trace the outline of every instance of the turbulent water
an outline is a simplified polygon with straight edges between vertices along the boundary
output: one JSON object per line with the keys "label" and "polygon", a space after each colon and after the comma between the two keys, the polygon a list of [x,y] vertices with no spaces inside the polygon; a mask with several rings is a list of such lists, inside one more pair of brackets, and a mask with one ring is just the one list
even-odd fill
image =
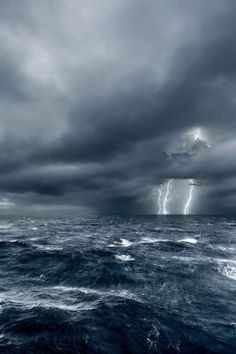
{"label": "turbulent water", "polygon": [[109,217],[86,217],[5,217],[1,216],[0,221],[0,353],[120,353],[236,353],[236,218],[228,217]]}

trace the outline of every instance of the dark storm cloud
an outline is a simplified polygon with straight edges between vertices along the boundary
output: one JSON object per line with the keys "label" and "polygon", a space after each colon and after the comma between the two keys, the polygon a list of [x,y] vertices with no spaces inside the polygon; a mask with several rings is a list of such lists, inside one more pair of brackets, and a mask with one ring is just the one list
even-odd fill
{"label": "dark storm cloud", "polygon": [[11,57],[10,57],[6,55],[4,56],[0,56],[0,78],[1,76],[0,91],[1,99],[7,99],[20,100],[26,98],[26,96],[20,84],[21,81],[24,81],[24,78],[17,69],[17,62],[14,62]]}
{"label": "dark storm cloud", "polygon": [[[82,1],[61,1],[54,2],[3,1],[0,5],[2,49],[0,57],[0,105],[1,109],[0,134],[0,164],[1,168],[0,187],[3,196],[10,193],[17,202],[48,204],[68,204],[89,207],[108,212],[153,212],[153,201],[150,197],[154,188],[169,178],[185,179],[194,178],[201,181],[203,198],[201,212],[235,211],[236,163],[232,153],[236,145],[235,95],[236,53],[235,39],[236,29],[235,19],[236,7],[234,1],[158,1],[115,1],[112,5],[106,0],[98,4]],[[191,143],[191,130],[200,126],[207,137]]]}

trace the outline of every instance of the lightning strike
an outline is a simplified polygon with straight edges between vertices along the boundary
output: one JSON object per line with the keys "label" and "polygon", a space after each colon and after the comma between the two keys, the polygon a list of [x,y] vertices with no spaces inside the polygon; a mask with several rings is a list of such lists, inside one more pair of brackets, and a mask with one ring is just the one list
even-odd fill
{"label": "lightning strike", "polygon": [[168,196],[169,198],[170,187],[173,180],[174,179],[170,179],[167,183],[166,191],[165,196],[163,202],[163,213],[164,215],[168,214],[167,207],[166,209],[167,205],[168,201],[169,201]]}
{"label": "lightning strike", "polygon": [[[196,130],[193,135],[194,141],[200,140],[204,140],[203,139],[201,132],[201,129],[199,128],[197,129]],[[207,142],[205,138],[204,141],[206,144],[209,149],[210,147],[210,146],[208,142]]]}
{"label": "lightning strike", "polygon": [[189,214],[189,210],[191,205],[193,190],[194,185],[194,181],[192,179],[188,180],[190,181],[190,186],[189,195],[186,203],[184,209],[184,215],[185,215]]}
{"label": "lightning strike", "polygon": [[162,197],[161,186],[160,186],[158,190],[158,209],[159,207],[158,211],[158,215],[160,215],[162,212],[161,197]]}
{"label": "lightning strike", "polygon": [[[162,185],[160,187],[159,185],[158,194],[158,215],[162,214],[167,216],[168,212],[167,205],[170,200],[169,198],[170,194],[171,186],[174,179],[172,178],[167,181],[166,185],[162,188],[161,189]],[[183,213],[184,215],[188,215],[190,212],[192,208],[192,201],[193,197],[194,187],[197,183],[192,179],[187,179],[188,183],[190,186],[190,188],[188,188],[188,196],[184,206]],[[196,142],[200,144],[204,144],[209,148],[211,147],[210,146],[204,137],[204,132],[200,129],[202,128],[196,128],[190,132],[194,143],[195,142]],[[163,188],[166,186],[165,192],[163,194]]]}
{"label": "lightning strike", "polygon": [[196,133],[194,135],[194,139],[196,142],[196,140],[200,139],[200,129],[199,127],[196,131]]}

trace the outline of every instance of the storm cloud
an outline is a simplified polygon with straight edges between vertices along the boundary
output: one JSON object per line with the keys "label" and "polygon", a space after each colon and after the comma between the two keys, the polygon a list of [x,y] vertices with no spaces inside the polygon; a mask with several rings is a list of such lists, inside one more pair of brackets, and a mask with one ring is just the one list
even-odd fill
{"label": "storm cloud", "polygon": [[[236,209],[236,110],[235,90],[236,66],[236,5],[234,0],[203,0],[196,1],[182,0],[135,0],[95,1],[53,0],[32,1],[2,0],[0,4],[0,36],[1,40],[0,63],[0,169],[0,195],[3,205],[9,204],[9,208],[31,208],[62,207],[88,211],[119,213],[156,213],[156,203],[155,188],[169,179],[184,180],[191,178],[198,181],[195,213],[234,213]],[[191,135],[198,127],[204,135],[195,142]]]}

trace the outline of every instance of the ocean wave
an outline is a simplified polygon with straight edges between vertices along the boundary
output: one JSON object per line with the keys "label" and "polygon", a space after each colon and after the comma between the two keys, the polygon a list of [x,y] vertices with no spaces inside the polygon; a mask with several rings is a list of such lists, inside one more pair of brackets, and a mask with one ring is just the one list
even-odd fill
{"label": "ocean wave", "polygon": [[69,304],[67,300],[61,298],[55,298],[55,296],[50,297],[51,294],[46,292],[42,293],[39,292],[38,294],[34,292],[31,294],[27,294],[23,292],[15,293],[8,292],[0,294],[0,305],[2,308],[2,310],[7,307],[19,307],[25,309],[31,309],[35,308],[40,307],[47,309],[53,308],[58,309],[69,311],[85,311],[95,309],[98,302],[94,301],[86,302],[88,301],[81,301],[74,304]]}
{"label": "ocean wave", "polygon": [[5,302],[4,308],[5,308],[7,304],[7,307],[18,305],[25,309],[43,308],[46,309],[58,309],[68,311],[76,311],[74,312],[83,311],[87,311],[95,309],[98,303],[97,301],[91,302],[81,302],[73,305],[67,304],[64,302],[60,302],[45,300],[19,301],[21,300],[10,300]]}
{"label": "ocean wave", "polygon": [[144,237],[139,241],[132,242],[126,239],[121,239],[121,241],[114,244],[111,244],[107,246],[110,247],[114,247],[121,246],[126,247],[135,246],[143,244],[149,244],[161,242],[170,242],[172,241],[168,239],[154,238],[148,237]]}
{"label": "ocean wave", "polygon": [[[80,218],[79,216],[54,218],[2,218],[2,225],[13,221],[11,230],[3,229],[0,233],[0,310],[1,332],[5,337],[0,337],[0,353],[46,353],[50,352],[73,353],[123,353],[129,351],[133,353],[184,353],[195,352],[235,353],[234,291],[236,284],[236,259],[233,252],[235,245],[235,228],[225,228],[220,219],[171,217],[166,218],[148,217],[134,217],[133,221],[122,217],[106,217]],[[30,227],[38,227],[38,231],[32,231]],[[211,226],[207,226],[207,221],[211,221]]]}
{"label": "ocean wave", "polygon": [[27,242],[18,240],[19,239],[10,239],[6,240],[0,239],[0,248],[10,247],[12,248],[16,246],[19,247],[26,247],[30,245]]}

